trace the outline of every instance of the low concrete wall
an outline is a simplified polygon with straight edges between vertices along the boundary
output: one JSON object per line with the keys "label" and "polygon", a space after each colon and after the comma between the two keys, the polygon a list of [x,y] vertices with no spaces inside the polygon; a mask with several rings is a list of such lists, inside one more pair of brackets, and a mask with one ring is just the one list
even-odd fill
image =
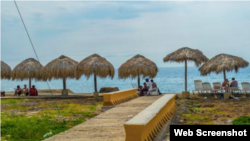
{"label": "low concrete wall", "polygon": [[103,106],[114,106],[116,105],[127,101],[138,97],[137,92],[137,90],[135,89],[131,89],[127,90],[119,91],[109,93],[105,93],[101,94],[103,95],[104,103],[103,101]]}
{"label": "low concrete wall", "polygon": [[174,114],[177,107],[175,101],[176,94],[169,94],[163,96],[157,100],[152,104],[142,111],[137,115],[133,118],[124,124],[124,126],[126,134],[126,141],[146,141],[144,140],[150,141],[154,140],[158,135],[161,130],[165,127],[167,122],[171,119]]}

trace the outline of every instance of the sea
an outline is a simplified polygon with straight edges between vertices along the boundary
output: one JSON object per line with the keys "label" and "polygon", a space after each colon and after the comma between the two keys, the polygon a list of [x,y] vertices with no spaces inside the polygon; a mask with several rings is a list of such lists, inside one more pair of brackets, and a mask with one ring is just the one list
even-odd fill
{"label": "sea", "polygon": [[[184,67],[171,67],[167,68],[159,68],[159,71],[156,77],[152,79],[156,82],[158,87],[162,93],[181,93],[184,89],[185,74]],[[129,78],[125,79],[118,79],[118,69],[115,69],[115,75],[113,79],[107,78],[97,78],[97,84],[98,90],[103,87],[118,87],[120,91],[133,88],[132,83],[137,84],[137,78],[133,79]],[[194,80],[202,80],[202,82],[207,82],[211,83],[211,87],[213,82],[223,82],[223,73],[218,74],[212,73],[206,76],[201,76],[200,73],[196,67],[188,67],[188,91],[194,90]],[[94,89],[94,80],[93,76],[88,79],[83,75],[79,80],[73,79],[67,79],[66,84],[68,89],[69,89],[76,93],[93,93]],[[246,67],[248,68],[239,69],[238,73],[234,72],[227,72],[227,77],[231,82],[231,77],[235,77],[239,84],[240,89],[241,87],[241,82],[250,82],[250,67]],[[38,81],[32,80],[32,85],[35,85],[37,89],[49,89],[49,87],[52,89],[62,89],[63,83],[61,79],[53,80],[47,82],[45,81]],[[23,86],[25,83],[28,87],[28,80],[20,81],[5,80],[1,80],[1,91],[14,91],[17,85]],[[141,86],[144,81],[145,83],[145,78],[141,78]]]}

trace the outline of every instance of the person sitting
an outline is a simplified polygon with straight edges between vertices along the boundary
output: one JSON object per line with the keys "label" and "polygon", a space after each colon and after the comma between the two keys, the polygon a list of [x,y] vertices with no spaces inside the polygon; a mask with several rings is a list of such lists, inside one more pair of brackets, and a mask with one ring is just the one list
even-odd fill
{"label": "person sitting", "polygon": [[29,92],[30,96],[38,96],[38,92],[36,88],[35,89],[35,85],[32,85],[32,88],[30,90],[30,94]]}
{"label": "person sitting", "polygon": [[25,83],[23,90],[22,88],[22,94],[25,94],[27,97],[29,94],[29,90],[26,85]]}
{"label": "person sitting", "polygon": [[136,90],[141,91],[143,89],[141,85],[140,85],[138,89]]}
{"label": "person sitting", "polygon": [[225,88],[227,86],[229,86],[229,82],[228,79],[225,79],[223,83],[222,82],[222,87]]}
{"label": "person sitting", "polygon": [[[228,91],[229,83],[228,79],[225,79],[221,86],[224,91],[225,89],[226,93]],[[225,98],[222,96],[224,96],[222,92],[221,97],[221,99]]]}
{"label": "person sitting", "polygon": [[18,84],[17,87],[15,91],[14,96],[20,96],[20,95],[22,92],[22,90]]}
{"label": "person sitting", "polygon": [[148,89],[148,91],[151,91],[152,89],[152,82],[150,82],[148,78],[146,78],[146,82]]}
{"label": "person sitting", "polygon": [[[237,90],[238,86],[238,82],[234,79],[236,78],[232,78],[232,82],[230,83],[229,87],[234,88],[236,88]],[[232,90],[231,93],[234,93],[234,90]]]}
{"label": "person sitting", "polygon": [[148,87],[146,83],[143,83],[144,87],[140,90],[140,96],[144,96],[144,94],[148,92]]}
{"label": "person sitting", "polygon": [[232,82],[230,83],[229,87],[238,87],[238,82],[234,79],[236,78],[232,78]]}
{"label": "person sitting", "polygon": [[3,96],[5,96],[5,91],[1,91],[1,96],[5,97]]}
{"label": "person sitting", "polygon": [[[155,90],[157,88],[157,84],[152,80],[154,79],[151,79],[152,86],[152,90]],[[162,94],[159,89],[158,87],[158,92],[160,96]]]}

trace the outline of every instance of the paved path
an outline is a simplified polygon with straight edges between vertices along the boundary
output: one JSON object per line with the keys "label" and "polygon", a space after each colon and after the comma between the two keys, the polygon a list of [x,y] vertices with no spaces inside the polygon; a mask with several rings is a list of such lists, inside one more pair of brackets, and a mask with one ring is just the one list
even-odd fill
{"label": "paved path", "polygon": [[147,97],[140,97],[135,99],[119,105],[87,121],[68,130],[57,135],[51,137],[45,140],[46,141],[124,141],[125,139],[125,131],[123,125],[125,122],[129,120],[151,104],[161,96],[149,96]]}

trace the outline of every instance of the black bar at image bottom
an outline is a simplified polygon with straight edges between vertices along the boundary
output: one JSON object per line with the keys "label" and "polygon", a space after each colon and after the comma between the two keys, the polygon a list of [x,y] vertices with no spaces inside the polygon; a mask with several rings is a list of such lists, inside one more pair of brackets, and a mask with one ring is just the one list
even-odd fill
{"label": "black bar at image bottom", "polygon": [[201,141],[201,139],[212,139],[212,141],[222,140],[227,139],[240,139],[243,141],[250,141],[250,125],[170,125],[170,141],[179,141],[182,139],[195,141],[197,140]]}

